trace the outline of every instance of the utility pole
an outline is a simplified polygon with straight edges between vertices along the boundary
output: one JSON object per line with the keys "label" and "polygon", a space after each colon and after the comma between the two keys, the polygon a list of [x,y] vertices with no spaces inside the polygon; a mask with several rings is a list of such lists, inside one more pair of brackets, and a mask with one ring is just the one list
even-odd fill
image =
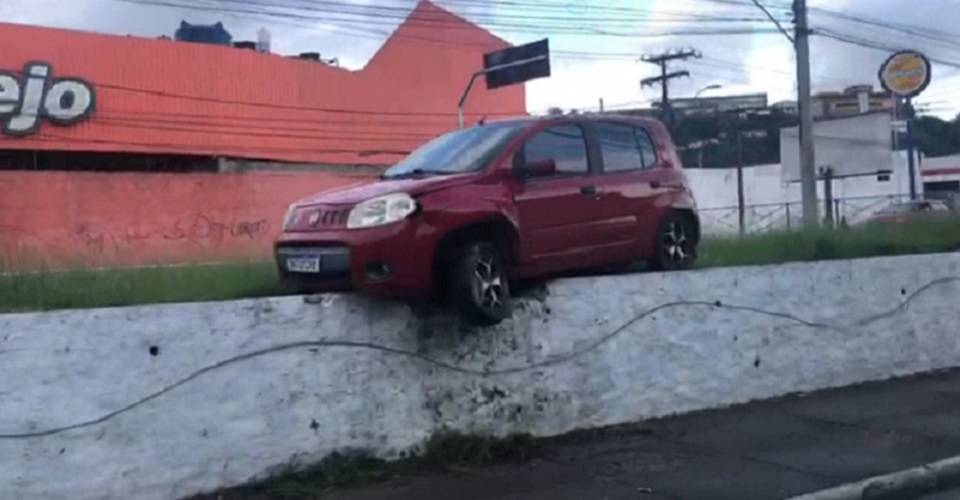
{"label": "utility pole", "polygon": [[824,201],[825,219],[826,223],[829,227],[833,227],[836,219],[840,216],[834,214],[833,180],[833,169],[830,167],[825,167],[822,171],[822,176],[824,180]]}
{"label": "utility pole", "polygon": [[671,109],[669,98],[669,81],[676,78],[689,77],[690,75],[688,71],[677,71],[668,73],[667,69],[669,61],[678,60],[686,60],[690,58],[702,58],[701,52],[691,49],[677,51],[654,55],[646,54],[641,57],[641,61],[660,66],[661,73],[660,76],[643,79],[641,82],[641,87],[653,86],[659,84],[662,88],[661,111],[664,122],[670,127],[673,125],[673,115]]}
{"label": "utility pole", "polygon": [[799,134],[800,138],[800,160],[803,220],[805,227],[816,227],[819,223],[818,219],[816,166],[814,146],[814,128],[811,87],[809,37],[810,33],[808,26],[806,0],[794,0],[793,7],[796,25],[795,41],[797,64],[798,86],[798,101],[800,116]]}

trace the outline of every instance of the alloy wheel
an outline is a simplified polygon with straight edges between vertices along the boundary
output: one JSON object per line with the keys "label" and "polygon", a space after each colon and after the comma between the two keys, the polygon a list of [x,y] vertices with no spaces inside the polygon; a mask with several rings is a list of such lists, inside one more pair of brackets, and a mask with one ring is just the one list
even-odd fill
{"label": "alloy wheel", "polygon": [[477,260],[477,264],[474,273],[474,278],[476,295],[481,306],[489,310],[496,309],[503,307],[505,298],[504,281],[502,271],[495,258],[491,256],[486,256]]}
{"label": "alloy wheel", "polygon": [[690,240],[688,237],[686,227],[682,222],[673,220],[669,222],[664,231],[663,236],[663,249],[666,257],[670,262],[677,263],[685,263],[692,255],[692,251],[690,247]]}

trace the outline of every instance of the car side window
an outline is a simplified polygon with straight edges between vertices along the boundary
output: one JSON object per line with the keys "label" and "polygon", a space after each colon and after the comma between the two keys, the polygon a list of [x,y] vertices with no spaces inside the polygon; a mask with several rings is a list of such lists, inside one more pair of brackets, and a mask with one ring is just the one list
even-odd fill
{"label": "car side window", "polygon": [[597,137],[600,143],[603,160],[604,172],[616,172],[642,169],[644,165],[638,141],[637,132],[644,133],[629,125],[616,123],[602,122],[596,124]]}
{"label": "car side window", "polygon": [[529,164],[534,164],[551,161],[555,163],[557,175],[584,174],[588,172],[587,150],[584,133],[580,126],[570,124],[550,127],[540,132],[527,142],[523,149],[524,163]]}
{"label": "car side window", "polygon": [[657,162],[657,155],[655,146],[648,132],[641,128],[634,128],[638,143],[640,147],[644,168],[653,168]]}

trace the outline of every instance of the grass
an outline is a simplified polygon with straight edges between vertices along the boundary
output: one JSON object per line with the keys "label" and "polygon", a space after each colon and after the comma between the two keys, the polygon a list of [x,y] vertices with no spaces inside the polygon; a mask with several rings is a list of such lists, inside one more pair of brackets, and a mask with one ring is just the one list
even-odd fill
{"label": "grass", "polygon": [[700,267],[715,267],[777,264],[782,263],[856,258],[960,251],[960,217],[937,220],[923,220],[901,225],[886,225],[786,233],[782,232],[754,235],[741,238],[718,238],[705,241],[701,250]]}
{"label": "grass", "polygon": [[[279,293],[275,269],[273,263],[233,263],[228,264],[86,271],[17,273],[0,274],[0,312],[134,305],[139,304],[220,300],[275,295]],[[960,251],[960,218],[913,222],[908,225],[865,227],[786,233],[772,233],[736,238],[712,238],[704,241],[698,266],[704,268],[729,266],[775,264],[787,262],[841,259],[865,257]]]}
{"label": "grass", "polygon": [[138,304],[225,300],[278,294],[275,266],[271,263],[231,263],[227,264],[126,269],[6,274],[0,275],[0,312],[5,312],[133,305]]}

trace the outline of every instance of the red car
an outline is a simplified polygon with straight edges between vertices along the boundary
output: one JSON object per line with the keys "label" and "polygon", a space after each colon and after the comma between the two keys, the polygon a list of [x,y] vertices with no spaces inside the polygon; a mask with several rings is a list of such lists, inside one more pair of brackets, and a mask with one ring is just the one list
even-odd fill
{"label": "red car", "polygon": [[950,207],[943,201],[939,200],[915,200],[913,201],[904,202],[894,204],[878,212],[868,219],[867,223],[872,225],[887,224],[899,224],[908,223],[925,218],[941,216],[947,215],[951,215]]}
{"label": "red car", "polygon": [[518,119],[483,124],[437,137],[388,170],[378,182],[318,194],[291,205],[284,222],[284,230],[274,249],[282,281],[299,292],[357,289],[413,298],[445,293],[471,324],[492,325],[511,315],[509,280],[550,275],[566,271],[644,260],[659,270],[688,269],[696,260],[700,231],[696,206],[668,131],[659,121],[643,118],[572,116]]}

